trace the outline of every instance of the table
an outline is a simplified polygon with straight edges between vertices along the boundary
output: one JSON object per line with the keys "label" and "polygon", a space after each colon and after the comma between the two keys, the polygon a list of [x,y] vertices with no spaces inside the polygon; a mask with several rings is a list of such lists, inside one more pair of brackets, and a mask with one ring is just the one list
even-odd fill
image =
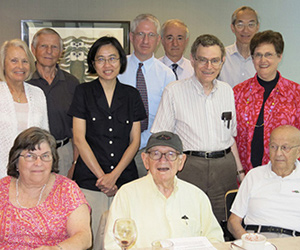
{"label": "table", "polygon": [[[266,240],[273,244],[277,247],[277,250],[299,250],[300,248],[300,237],[290,237],[286,238],[278,238],[268,239]],[[223,243],[214,243],[213,245],[216,249],[221,250],[229,250],[230,248],[230,242],[227,242]]]}

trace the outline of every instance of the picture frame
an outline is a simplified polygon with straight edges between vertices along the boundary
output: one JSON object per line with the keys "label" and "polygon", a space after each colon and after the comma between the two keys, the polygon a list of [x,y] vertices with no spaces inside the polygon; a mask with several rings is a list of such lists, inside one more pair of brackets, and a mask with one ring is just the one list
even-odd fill
{"label": "picture frame", "polygon": [[52,28],[59,33],[63,41],[64,49],[63,54],[59,62],[60,68],[76,76],[80,82],[85,82],[93,79],[96,77],[86,73],[88,66],[86,60],[89,49],[94,42],[99,38],[103,36],[113,36],[118,39],[118,40],[123,47],[126,54],[130,54],[130,41],[129,37],[130,27],[130,21],[98,21],[54,20],[21,20],[21,39],[26,42],[30,48],[34,34],[39,30],[46,27]]}

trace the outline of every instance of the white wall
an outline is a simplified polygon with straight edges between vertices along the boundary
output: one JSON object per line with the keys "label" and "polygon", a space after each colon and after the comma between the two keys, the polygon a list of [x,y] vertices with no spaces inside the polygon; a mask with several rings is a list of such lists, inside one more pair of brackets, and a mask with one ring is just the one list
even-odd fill
{"label": "white wall", "polygon": [[[270,29],[281,32],[285,40],[285,49],[282,61],[279,68],[283,76],[300,83],[300,53],[298,47],[298,43],[300,40],[300,34],[298,14],[300,7],[300,0],[0,0],[0,41],[1,45],[5,40],[20,37],[21,29],[20,21],[23,19],[45,19],[68,20],[131,20],[140,13],[152,13],[163,23],[166,19],[175,18],[182,19],[188,26],[190,30],[190,43],[185,53],[188,58],[190,47],[197,36],[204,33],[210,33],[215,35],[221,39],[225,46],[234,42],[235,38],[230,29],[230,20],[232,12],[238,7],[244,5],[250,6],[257,10],[259,13],[261,23],[260,30]],[[156,56],[158,57],[163,55],[163,50],[161,45],[157,51]]]}

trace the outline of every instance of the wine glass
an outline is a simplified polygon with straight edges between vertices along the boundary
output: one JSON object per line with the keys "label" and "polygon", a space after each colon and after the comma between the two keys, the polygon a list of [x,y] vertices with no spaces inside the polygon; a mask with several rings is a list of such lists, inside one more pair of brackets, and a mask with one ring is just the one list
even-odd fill
{"label": "wine glass", "polygon": [[137,232],[136,227],[134,220],[133,220],[129,218],[120,218],[115,221],[113,231],[114,237],[118,244],[121,248],[123,250],[127,250],[130,246],[134,244],[136,237]]}

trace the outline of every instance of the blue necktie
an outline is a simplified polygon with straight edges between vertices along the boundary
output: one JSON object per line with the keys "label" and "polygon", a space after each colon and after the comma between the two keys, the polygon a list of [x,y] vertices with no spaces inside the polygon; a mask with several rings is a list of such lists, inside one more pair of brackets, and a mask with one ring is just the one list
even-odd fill
{"label": "blue necktie", "polygon": [[178,80],[178,76],[176,70],[178,66],[179,65],[175,63],[171,65],[172,67],[172,69],[175,75],[176,79],[177,80]]}

